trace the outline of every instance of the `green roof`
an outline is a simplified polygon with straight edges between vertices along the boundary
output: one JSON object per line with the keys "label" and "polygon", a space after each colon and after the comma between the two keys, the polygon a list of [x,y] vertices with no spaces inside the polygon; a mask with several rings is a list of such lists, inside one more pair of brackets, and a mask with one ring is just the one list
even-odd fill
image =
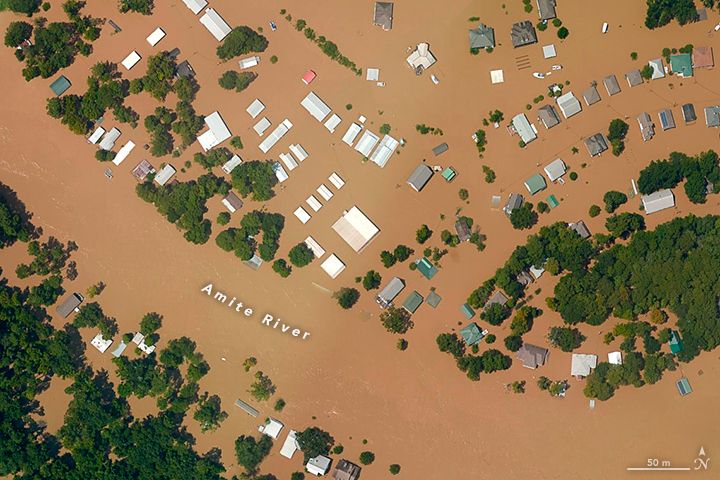
{"label": "green roof", "polygon": [[412,291],[408,296],[403,303],[403,307],[412,314],[416,311],[423,302],[423,297],[416,291]]}
{"label": "green roof", "polygon": [[442,175],[445,180],[449,182],[453,180],[457,173],[452,167],[448,167],[443,171]]}
{"label": "green roof", "polygon": [[671,68],[673,73],[682,75],[684,77],[693,77],[692,60],[690,54],[678,54],[676,55],[671,55],[670,60]]}
{"label": "green roof", "polygon": [[60,96],[71,87],[71,83],[65,76],[61,75],[61,76],[51,83],[50,86],[51,89],[56,96]]}
{"label": "green roof", "polygon": [[477,324],[474,322],[468,325],[460,331],[461,336],[468,345],[473,345],[479,342],[482,338],[482,334],[480,329]]}
{"label": "green roof", "polygon": [[417,270],[424,276],[428,279],[432,279],[438,270],[427,258],[423,257],[423,258],[416,262]]}
{"label": "green roof", "polygon": [[442,299],[443,298],[436,293],[437,292],[431,291],[428,295],[426,299],[426,303],[430,306],[434,308],[436,308],[439,304]]}
{"label": "green roof", "polygon": [[677,381],[676,385],[681,396],[685,396],[692,392],[693,391],[687,378],[683,377]]}
{"label": "green roof", "polygon": [[475,313],[470,307],[468,304],[465,304],[460,307],[460,310],[463,314],[468,320],[474,317]]}
{"label": "green roof", "polygon": [[675,354],[679,353],[682,349],[683,345],[680,336],[675,331],[671,331],[671,337],[669,342],[671,353]]}
{"label": "green roof", "polygon": [[533,195],[542,190],[546,188],[546,183],[543,177],[539,174],[536,174],[531,177],[525,181],[525,185],[531,195]]}
{"label": "green roof", "polygon": [[557,199],[554,195],[551,195],[547,197],[547,202],[550,208],[552,209],[560,205]]}

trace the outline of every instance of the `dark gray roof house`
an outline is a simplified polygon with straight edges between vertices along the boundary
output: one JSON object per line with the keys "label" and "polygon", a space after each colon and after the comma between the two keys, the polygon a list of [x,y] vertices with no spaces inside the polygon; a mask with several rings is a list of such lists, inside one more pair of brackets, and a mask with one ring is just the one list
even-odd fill
{"label": "dark gray roof house", "polygon": [[455,229],[460,241],[468,241],[472,233],[470,226],[464,217],[460,217],[455,223]]}
{"label": "dark gray roof house", "polygon": [[471,49],[477,49],[494,48],[495,44],[494,29],[481,23],[477,28],[471,29],[469,31],[469,41]]}
{"label": "dark gray roof house", "polygon": [[336,466],[332,476],[334,480],[358,480],[361,470],[361,468],[357,465],[344,459],[341,459]]}
{"label": "dark gray roof house", "polygon": [[611,96],[621,92],[621,88],[620,87],[617,79],[615,75],[611,74],[603,79],[603,83],[606,89],[607,93]]}
{"label": "dark gray roof house", "polygon": [[67,318],[84,300],[83,296],[78,293],[73,293],[60,304],[56,308],[56,312],[64,318]]}
{"label": "dark gray roof house", "polygon": [[191,78],[195,76],[194,70],[190,64],[190,63],[186,60],[177,65],[176,72],[175,74],[177,78]]}
{"label": "dark gray roof house", "polygon": [[706,127],[720,127],[720,106],[709,106],[704,108],[705,117],[706,121]]}
{"label": "dark gray roof house", "polygon": [[584,91],[582,95],[587,105],[589,106],[598,102],[602,99],[600,96],[595,85],[591,85],[589,88]]}
{"label": "dark gray roof house", "polygon": [[584,239],[589,238],[591,234],[590,234],[589,230],[586,225],[582,220],[573,223],[569,223],[568,226],[571,230],[575,231],[580,237]]}
{"label": "dark gray roof house", "polygon": [[424,164],[420,164],[409,176],[406,183],[417,192],[420,192],[428,182],[433,175],[433,170],[428,166]]}
{"label": "dark gray roof house", "polygon": [[584,142],[588,151],[591,156],[595,156],[599,155],[603,152],[608,149],[608,144],[603,134],[598,133],[588,138]]}
{"label": "dark gray roof house", "polygon": [[693,103],[689,103],[682,105],[682,112],[685,123],[687,124],[695,122],[697,118]]}
{"label": "dark gray roof house", "polygon": [[537,34],[531,21],[522,21],[512,25],[511,34],[512,46],[516,48],[527,45],[537,43]]}
{"label": "dark gray roof house", "polygon": [[556,0],[537,0],[538,11],[540,20],[544,21],[556,18]]}
{"label": "dark gray roof house", "polygon": [[511,216],[510,215],[514,209],[518,208],[522,205],[524,200],[522,195],[517,193],[513,193],[509,195],[508,201],[503,209],[503,210],[507,216]]}
{"label": "dark gray roof house", "polygon": [[391,30],[392,26],[393,16],[393,3],[389,2],[375,2],[373,22],[374,25],[381,26],[383,30],[387,31]]}
{"label": "dark gray roof house", "polygon": [[528,343],[524,343],[521,348],[517,351],[516,356],[523,364],[524,367],[534,369],[545,364],[547,360],[549,353],[547,349]]}
{"label": "dark gray roof house", "polygon": [[625,77],[628,82],[629,86],[632,87],[639,85],[643,83],[642,77],[639,70],[636,69],[626,73]]}
{"label": "dark gray roof house", "polygon": [[447,151],[449,148],[447,143],[443,143],[438,145],[432,149],[434,155],[437,156]]}
{"label": "dark gray roof house", "polygon": [[560,120],[558,115],[553,106],[549,104],[543,106],[538,109],[538,117],[539,119],[547,129],[549,129],[559,124]]}

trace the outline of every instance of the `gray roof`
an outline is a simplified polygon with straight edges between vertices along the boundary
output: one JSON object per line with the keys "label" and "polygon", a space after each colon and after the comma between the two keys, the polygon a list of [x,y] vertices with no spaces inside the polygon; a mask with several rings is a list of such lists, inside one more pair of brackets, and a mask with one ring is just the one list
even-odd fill
{"label": "gray roof", "polygon": [[63,317],[63,318],[67,318],[83,301],[83,296],[77,293],[73,293],[60,304],[56,308],[57,313]]}
{"label": "gray roof", "polygon": [[556,0],[537,0],[538,9],[539,15],[540,20],[548,20],[556,18]]}
{"label": "gray roof", "polygon": [[513,127],[520,137],[525,144],[529,143],[537,138],[536,134],[524,113],[521,113],[512,118],[512,123]]}
{"label": "gray roof", "polygon": [[593,104],[599,102],[601,99],[596,87],[592,85],[582,93],[583,97],[585,101],[588,106]]}
{"label": "gray roof", "polygon": [[617,79],[615,75],[611,74],[603,79],[603,83],[607,91],[608,95],[611,96],[621,92],[621,88],[620,87]]}
{"label": "gray roof", "polygon": [[649,114],[643,111],[637,118],[641,132],[643,140],[646,141],[651,139],[654,135],[654,125]]}
{"label": "gray roof", "polygon": [[523,343],[522,347],[517,351],[516,356],[523,364],[525,367],[534,369],[545,364],[549,353],[547,349],[531,344]]}
{"label": "gray roof", "polygon": [[358,479],[361,471],[361,468],[357,465],[344,459],[340,459],[333,473],[333,478],[336,480],[354,480]]}
{"label": "gray roof", "polygon": [[455,223],[455,229],[460,241],[465,241],[469,239],[472,233],[470,227],[467,222],[463,219],[458,219]]}
{"label": "gray roof", "polygon": [[420,164],[409,176],[406,183],[411,186],[415,190],[420,192],[429,181],[433,174],[433,170],[428,166],[424,164]]}
{"label": "gray roof", "polygon": [[191,78],[195,76],[194,70],[190,64],[187,60],[186,60],[177,65],[176,72],[176,76],[179,78]]}
{"label": "gray roof", "polygon": [[709,106],[704,108],[706,123],[707,127],[720,127],[720,106]]}
{"label": "gray roof", "polygon": [[538,109],[538,117],[540,121],[544,124],[546,128],[550,129],[560,123],[559,117],[553,106],[549,104],[543,106]]}
{"label": "gray roof", "polygon": [[481,23],[477,28],[471,29],[469,31],[469,41],[471,49],[495,48],[495,44],[494,29]]}
{"label": "gray roof", "polygon": [[595,156],[600,154],[604,151],[608,149],[607,141],[602,133],[598,133],[593,135],[585,140],[585,144],[587,149],[591,156]]}
{"label": "gray roof", "polygon": [[373,24],[380,26],[385,30],[389,30],[392,28],[393,14],[393,3],[389,2],[375,2]]}
{"label": "gray roof", "polygon": [[387,306],[405,287],[404,281],[398,277],[393,277],[390,281],[380,292],[376,297],[376,301],[383,306]]}
{"label": "gray roof", "polygon": [[485,305],[485,309],[496,303],[501,305],[505,305],[509,300],[507,296],[503,292],[498,290],[492,295]]}
{"label": "gray roof", "polygon": [[642,77],[639,70],[636,69],[626,73],[625,76],[630,86],[633,87],[639,85],[643,83]]}
{"label": "gray roof", "polygon": [[683,116],[685,123],[689,123],[693,122],[697,120],[696,111],[695,113],[694,105],[690,103],[682,105],[682,110]]}
{"label": "gray roof", "polygon": [[568,224],[569,228],[577,233],[580,237],[584,239],[590,237],[590,233],[587,227],[583,221],[581,220],[576,222]]}
{"label": "gray roof", "polygon": [[512,25],[511,34],[512,43],[515,48],[526,45],[537,43],[537,34],[531,21],[522,21]]}
{"label": "gray roof", "polygon": [[509,195],[508,201],[503,209],[506,215],[510,215],[513,210],[520,207],[524,200],[522,195],[517,193],[513,193]]}
{"label": "gray roof", "polygon": [[671,109],[662,109],[658,114],[660,121],[662,130],[666,130],[675,128],[675,124],[673,115]]}
{"label": "gray roof", "polygon": [[437,156],[443,153],[449,149],[447,143],[442,143],[432,149],[433,153]]}
{"label": "gray roof", "polygon": [[234,192],[230,191],[223,199],[223,200],[228,202],[235,210],[239,210],[243,206],[243,202],[242,201]]}

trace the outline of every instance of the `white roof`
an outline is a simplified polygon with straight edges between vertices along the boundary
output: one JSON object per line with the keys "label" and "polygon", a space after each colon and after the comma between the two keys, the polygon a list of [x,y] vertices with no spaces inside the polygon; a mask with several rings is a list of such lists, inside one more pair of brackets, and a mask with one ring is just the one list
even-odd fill
{"label": "white roof", "polygon": [[103,339],[102,333],[98,333],[90,342],[92,346],[93,346],[103,354],[110,346],[113,342],[113,339],[107,340]]}
{"label": "white roof", "polygon": [[426,69],[433,65],[436,61],[435,57],[430,53],[429,49],[429,45],[426,43],[420,43],[417,47],[406,59],[409,65],[415,68],[421,66]]}
{"label": "white roof", "polygon": [[316,191],[327,201],[331,199],[333,197],[333,193],[323,184],[321,184],[317,189]]}
{"label": "white roof", "polygon": [[649,61],[648,64],[652,67],[653,71],[651,78],[652,80],[663,78],[665,75],[664,70],[664,66],[661,58]]}
{"label": "white roof", "polygon": [[513,126],[519,135],[523,142],[528,143],[536,139],[537,137],[528,120],[524,113],[521,113],[512,118],[512,122]]}
{"label": "white roof", "polygon": [[322,205],[317,199],[317,198],[312,195],[310,195],[306,200],[306,202],[315,212],[319,211],[322,207]]}
{"label": "white roof", "polygon": [[297,159],[297,160],[301,162],[309,156],[309,155],[305,149],[299,144],[290,144],[289,148],[291,152]]}
{"label": "white roof", "polygon": [[230,213],[234,213],[236,210],[235,206],[226,198],[223,198],[221,202],[227,208]]}
{"label": "white roof", "polygon": [[492,84],[495,84],[504,83],[504,74],[502,69],[497,69],[499,70],[493,70],[490,72],[491,80]]}
{"label": "white roof", "polygon": [[287,173],[279,162],[273,162],[272,167],[273,170],[279,182],[281,183],[287,180],[289,177]]}
{"label": "white roof", "polygon": [[362,154],[366,157],[369,157],[372,150],[379,141],[379,137],[374,134],[368,130],[364,130],[363,134],[354,149]]}
{"label": "white roof", "polygon": [[334,254],[332,254],[321,264],[321,268],[333,279],[337,277],[346,267],[344,263]]}
{"label": "white roof", "polygon": [[112,356],[117,358],[118,357],[122,355],[122,354],[126,349],[128,345],[123,341],[121,341],[117,348],[111,352]]}
{"label": "white roof", "polygon": [[325,117],[332,111],[314,92],[310,92],[301,102],[301,104],[317,121],[322,122]]}
{"label": "white roof", "polygon": [[546,166],[544,170],[550,181],[553,182],[564,175],[566,172],[566,166],[562,160],[558,158]]}
{"label": "white roof", "polygon": [[151,46],[155,46],[158,43],[166,36],[166,33],[161,29],[163,28],[158,27],[148,36],[146,40]]}
{"label": "white roof", "polygon": [[271,417],[269,417],[264,425],[260,426],[259,431],[268,436],[274,439],[277,439],[284,426],[281,422]]}
{"label": "white roof", "polygon": [[205,10],[205,14],[200,19],[200,23],[202,23],[218,41],[222,41],[231,31],[231,28],[214,9],[210,8]]}
{"label": "white roof", "polygon": [[544,267],[537,268],[534,266],[530,266],[529,269],[530,272],[536,280],[540,278],[545,271]]}
{"label": "white roof", "polygon": [[271,122],[265,117],[264,117],[258,121],[253,127],[256,133],[260,136],[262,136],[267,129],[271,126]]}
{"label": "white roof", "polygon": [[130,153],[135,147],[134,142],[128,141],[118,152],[113,160],[113,164],[119,166],[127,157]]}
{"label": "white roof", "polygon": [[98,127],[88,139],[88,142],[92,144],[97,144],[97,143],[101,137],[105,134],[105,129],[101,127]]}
{"label": "white roof", "polygon": [[298,207],[293,213],[301,222],[301,223],[306,224],[311,218],[311,216],[302,207]]}
{"label": "white roof", "polygon": [[554,44],[550,44],[542,47],[543,53],[543,55],[545,59],[556,57],[556,50]]}
{"label": "white roof", "polygon": [[341,236],[342,239],[356,252],[361,252],[366,245],[380,232],[379,228],[359,209],[355,205],[333,224],[332,229]]}
{"label": "white roof", "polygon": [[263,153],[267,153],[289,130],[293,125],[286,117],[282,123],[278,125],[258,147]]}
{"label": "white roof", "polygon": [[349,146],[351,146],[362,129],[362,126],[355,123],[351,123],[343,137],[341,140]]}
{"label": "white roof", "polygon": [[587,377],[590,373],[591,369],[596,368],[597,362],[597,355],[591,354],[573,354],[571,362],[571,376],[580,376]]}
{"label": "white roof", "polygon": [[582,109],[581,105],[578,99],[574,96],[572,92],[569,92],[557,98],[557,104],[562,112],[566,119],[573,115],[579,113]]}
{"label": "white roof", "polygon": [[208,2],[205,0],[183,0],[186,6],[196,15],[204,8],[207,6]]}
{"label": "white roof", "polygon": [[142,333],[138,332],[136,332],[133,337],[131,341],[134,343],[140,345],[138,344],[142,343],[145,337]]}
{"label": "white roof", "polygon": [[223,173],[224,171],[227,175],[231,173],[233,169],[242,163],[242,159],[236,154],[234,154],[230,160],[225,163],[222,167]]}
{"label": "white roof", "polygon": [[116,140],[120,137],[121,133],[117,128],[113,127],[112,129],[105,134],[100,142],[99,147],[104,150],[111,150],[114,146]]}
{"label": "white roof", "polygon": [[615,351],[613,352],[609,352],[608,355],[608,362],[611,364],[618,365],[622,365],[622,353],[619,351]]}
{"label": "white roof", "polygon": [[156,183],[162,186],[164,185],[174,176],[176,172],[175,168],[172,165],[168,164],[157,173],[154,179]]}
{"label": "white roof", "polygon": [[390,135],[385,135],[376,149],[370,157],[371,161],[381,167],[381,168],[385,166],[400,143]]}
{"label": "white roof", "polygon": [[675,205],[673,192],[669,189],[663,189],[655,192],[651,194],[642,196],[642,201],[645,213],[648,215],[674,206]]}
{"label": "white roof", "polygon": [[294,170],[298,165],[297,161],[289,154],[285,153],[282,153],[279,155],[280,159],[283,163],[288,169],[290,171]]}
{"label": "white roof", "polygon": [[325,251],[312,236],[308,236],[304,241],[308,248],[312,250],[315,257],[320,259],[325,253]]}
{"label": "white roof", "polygon": [[342,179],[337,173],[333,172],[328,178],[328,179],[338,190],[342,188],[343,187],[345,183]]}
{"label": "white roof", "polygon": [[296,440],[296,431],[290,430],[286,438],[280,451],[280,455],[281,455],[289,459],[291,459],[296,451],[300,448]]}
{"label": "white roof", "polygon": [[140,60],[141,58],[139,54],[135,51],[134,50],[120,63],[128,70],[129,70],[135,66]]}
{"label": "white roof", "polygon": [[198,140],[205,151],[207,151],[231,137],[231,133],[217,110],[204,118],[205,123],[208,127],[208,131],[199,136]]}
{"label": "white roof", "polygon": [[265,106],[259,99],[255,99],[249,106],[246,110],[246,111],[252,118],[256,118],[265,108]]}
{"label": "white roof", "polygon": [[138,348],[143,352],[149,355],[150,354],[156,349],[155,345],[148,346],[143,340],[138,344]]}
{"label": "white roof", "polygon": [[333,114],[324,124],[325,128],[329,130],[331,133],[335,133],[335,128],[341,123],[341,119],[337,114],[333,113]]}
{"label": "white roof", "polygon": [[238,64],[239,64],[240,69],[245,69],[253,67],[258,65],[260,58],[259,56],[250,56],[252,57],[247,57],[243,59],[239,60]]}

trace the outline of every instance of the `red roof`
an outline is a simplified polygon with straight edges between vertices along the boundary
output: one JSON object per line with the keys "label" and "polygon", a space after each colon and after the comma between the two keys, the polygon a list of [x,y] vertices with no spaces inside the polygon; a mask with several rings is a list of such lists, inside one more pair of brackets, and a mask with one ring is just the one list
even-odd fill
{"label": "red roof", "polygon": [[302,80],[306,85],[308,85],[316,78],[316,74],[313,70],[309,70],[303,75]]}

